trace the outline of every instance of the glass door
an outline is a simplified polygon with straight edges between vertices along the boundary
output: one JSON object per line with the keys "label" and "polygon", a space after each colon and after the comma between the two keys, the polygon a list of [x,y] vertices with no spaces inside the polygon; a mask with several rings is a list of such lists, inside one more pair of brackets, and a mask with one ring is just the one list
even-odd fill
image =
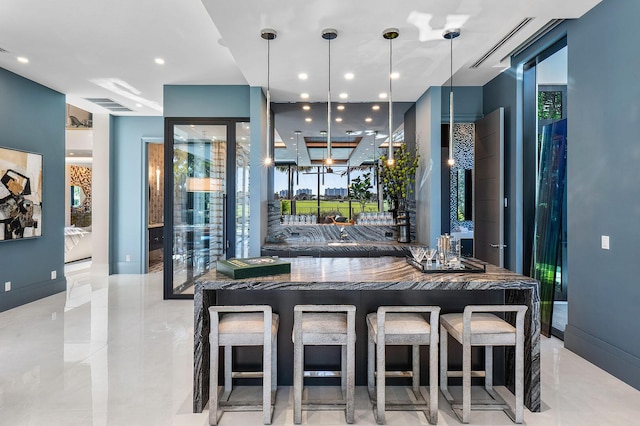
{"label": "glass door", "polygon": [[235,124],[208,119],[167,119],[165,131],[165,172],[170,180],[166,182],[165,197],[165,262],[164,266],[165,298],[193,297],[195,280],[216,267],[216,260],[234,256],[235,244],[230,244],[235,233],[235,220],[228,220],[235,208],[235,187]]}

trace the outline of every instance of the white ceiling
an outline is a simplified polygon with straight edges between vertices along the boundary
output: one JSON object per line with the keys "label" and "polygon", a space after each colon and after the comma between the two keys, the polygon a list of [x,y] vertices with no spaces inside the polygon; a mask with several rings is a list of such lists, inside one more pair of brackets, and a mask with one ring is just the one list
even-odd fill
{"label": "white ceiling", "polygon": [[[351,102],[380,102],[378,94],[389,90],[389,41],[382,38],[383,29],[397,27],[400,35],[393,43],[393,70],[401,75],[393,81],[393,101],[415,102],[428,87],[448,84],[450,72],[450,43],[441,36],[444,28],[454,25],[462,27],[461,36],[453,41],[454,85],[484,85],[509,65],[501,60],[552,19],[579,17],[601,0],[405,0],[401,1],[289,0],[270,1],[260,0],[105,0],[101,1],[65,0],[1,0],[0,5],[0,49],[0,66],[67,95],[67,102],[94,113],[110,112],[84,98],[110,98],[133,111],[111,113],[117,115],[162,115],[163,84],[244,84],[267,87],[267,42],[259,36],[262,28],[274,28],[279,36],[271,42],[270,81],[272,101],[277,103],[298,102],[303,91],[310,94],[309,102],[325,102],[328,85],[328,42],[321,38],[322,30],[329,27],[338,30],[338,36],[331,44],[332,101]],[[535,18],[476,69],[469,67],[526,17]],[[307,81],[297,78],[302,71],[309,75]],[[155,58],[164,58],[165,65],[156,65]],[[351,81],[343,77],[348,71],[355,75]],[[345,101],[337,97],[342,91],[349,95]],[[29,58],[26,64],[16,61],[19,56]],[[289,142],[291,135],[282,135],[282,139]]]}
{"label": "white ceiling", "polygon": [[[162,115],[150,106],[135,107],[140,98],[161,106],[163,84],[245,84],[266,86],[266,41],[260,37],[260,29],[268,27],[278,30],[278,38],[271,43],[271,88],[274,102],[298,101],[300,92],[310,92],[310,101],[325,101],[327,85],[327,42],[321,38],[321,30],[330,26],[340,33],[332,43],[332,92],[348,92],[350,102],[378,101],[378,93],[388,90],[388,42],[381,35],[384,28],[397,27],[401,35],[393,42],[394,70],[401,74],[393,87],[394,100],[414,102],[429,86],[446,84],[449,74],[449,43],[439,37],[447,21],[451,22],[461,15],[467,16],[460,37],[454,41],[455,85],[482,85],[501,72],[499,60],[552,18],[578,18],[601,0],[588,0],[405,0],[398,2],[371,0],[365,2],[334,0],[315,1],[281,0],[277,2],[260,0],[231,1],[227,0],[105,0],[101,2],[76,0],[1,0],[0,5],[0,47],[9,52],[0,54],[0,66],[68,95],[68,101],[93,112],[108,112],[100,107],[81,101],[87,97],[109,97],[135,111],[121,115]],[[468,67],[525,17],[536,17],[513,40],[494,53],[482,67],[472,70]],[[97,79],[117,79],[119,94],[96,85]],[[354,72],[355,78],[349,82],[342,77],[345,72]],[[301,81],[297,76],[299,72],[309,73],[309,80]],[[162,66],[154,64],[155,57],[161,57],[167,62]],[[17,63],[16,56],[29,58],[28,64]],[[421,41],[418,26],[422,26],[426,41]],[[428,24],[434,31],[426,31]]]}

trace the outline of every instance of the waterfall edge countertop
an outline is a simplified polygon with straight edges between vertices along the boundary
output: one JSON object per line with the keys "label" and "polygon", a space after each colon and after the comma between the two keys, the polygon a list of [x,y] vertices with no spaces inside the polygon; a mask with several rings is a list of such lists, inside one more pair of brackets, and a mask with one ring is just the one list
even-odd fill
{"label": "waterfall edge countertop", "polygon": [[406,262],[404,258],[382,257],[378,258],[291,258],[283,260],[291,262],[291,273],[241,279],[232,279],[213,270],[196,280],[196,295],[201,289],[218,290],[434,290],[484,290],[509,289],[530,287],[535,290],[534,301],[539,301],[537,288],[539,284],[534,279],[488,264],[484,273],[422,273]]}
{"label": "waterfall edge countertop", "polygon": [[[407,263],[404,258],[390,257],[372,258],[288,258],[283,260],[291,262],[291,273],[242,279],[232,279],[213,270],[196,280],[194,299],[194,379],[193,412],[201,412],[208,400],[209,378],[209,330],[208,307],[218,304],[225,304],[227,296],[241,295],[242,304],[255,304],[264,303],[279,304],[281,300],[301,300],[316,290],[326,299],[352,300],[357,305],[361,297],[354,294],[375,296],[377,291],[392,291],[384,294],[409,295],[411,300],[418,304],[424,303],[431,291],[451,291],[451,300],[456,303],[458,292],[478,291],[482,294],[505,294],[500,300],[505,304],[519,304],[529,306],[525,322],[525,404],[533,412],[540,411],[540,306],[538,282],[531,278],[488,264],[484,273],[423,273]],[[282,329],[283,337],[278,341],[279,355],[286,355],[291,331]],[[285,316],[293,314],[290,305],[272,306],[280,313],[282,325]],[[291,293],[287,298],[276,297],[280,291]],[[379,301],[379,305],[389,304],[391,300],[386,297]],[[366,341],[366,335],[362,335],[359,340]],[[454,306],[461,311],[465,306]],[[510,379],[507,375],[505,379],[508,385]],[[362,316],[368,312],[357,312]]]}

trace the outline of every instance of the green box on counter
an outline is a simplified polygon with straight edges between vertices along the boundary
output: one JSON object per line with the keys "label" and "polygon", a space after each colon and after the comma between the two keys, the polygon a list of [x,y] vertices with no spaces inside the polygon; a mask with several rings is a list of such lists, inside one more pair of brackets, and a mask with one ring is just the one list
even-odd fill
{"label": "green box on counter", "polygon": [[234,258],[226,260],[218,260],[216,267],[217,271],[234,279],[257,277],[261,276],[282,274],[291,272],[291,263],[282,261],[277,258],[269,257],[248,258]]}

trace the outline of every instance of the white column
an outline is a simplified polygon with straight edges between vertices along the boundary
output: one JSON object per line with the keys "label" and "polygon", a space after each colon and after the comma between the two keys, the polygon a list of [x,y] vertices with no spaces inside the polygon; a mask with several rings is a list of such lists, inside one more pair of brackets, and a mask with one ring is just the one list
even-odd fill
{"label": "white column", "polygon": [[92,274],[108,275],[109,271],[109,223],[110,193],[109,189],[110,149],[110,142],[109,114],[97,114],[93,113],[93,161],[92,184]]}

